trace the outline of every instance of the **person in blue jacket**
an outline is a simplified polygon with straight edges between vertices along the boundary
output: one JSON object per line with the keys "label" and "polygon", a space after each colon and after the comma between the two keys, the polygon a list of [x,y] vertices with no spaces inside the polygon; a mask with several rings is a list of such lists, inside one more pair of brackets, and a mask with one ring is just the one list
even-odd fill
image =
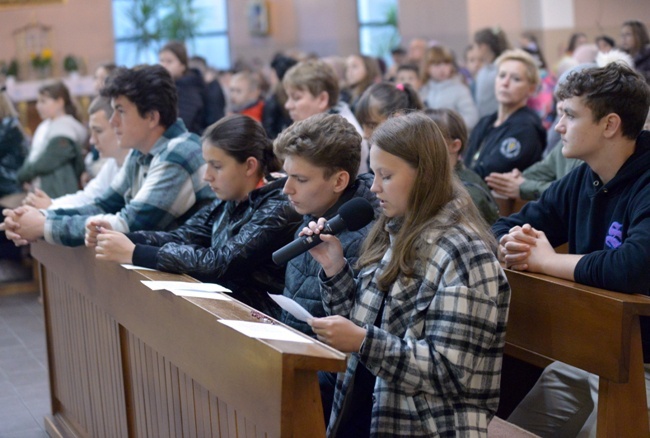
{"label": "person in blue jacket", "polygon": [[[650,155],[650,132],[642,130],[650,104],[650,88],[642,76],[625,65],[614,63],[601,68],[593,67],[572,73],[556,92],[562,116],[555,129],[561,134],[563,156],[580,159],[586,162],[549,187],[537,202],[529,203],[518,213],[498,221],[492,228],[499,241],[498,256],[511,269],[542,273],[617,292],[650,294]],[[510,421],[542,436],[587,436],[595,433],[598,377],[556,361],[546,369],[535,386],[511,415]],[[641,326],[645,364],[650,363],[650,323],[642,317]],[[558,254],[553,248],[568,242],[570,254]],[[646,386],[650,384],[650,368],[646,364]]]}
{"label": "person in blue jacket", "polygon": [[527,106],[528,99],[533,96],[540,81],[539,71],[533,58],[525,51],[519,49],[505,51],[495,62],[498,69],[495,85],[496,98],[499,104],[497,112],[481,118],[471,133],[464,159],[465,165],[483,178],[493,172],[508,172],[515,168],[523,170],[542,158],[542,153],[546,145],[546,132],[537,113]]}

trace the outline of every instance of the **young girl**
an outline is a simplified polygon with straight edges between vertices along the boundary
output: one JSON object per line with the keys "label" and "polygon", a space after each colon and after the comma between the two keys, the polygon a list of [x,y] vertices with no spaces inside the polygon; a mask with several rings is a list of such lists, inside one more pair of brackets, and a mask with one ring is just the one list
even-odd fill
{"label": "young girl", "polygon": [[422,110],[423,105],[416,91],[408,84],[383,82],[370,86],[364,93],[357,104],[356,117],[363,129],[365,138],[369,139],[378,125],[382,123],[392,115],[398,112],[404,112]]}
{"label": "young girl", "polygon": [[370,57],[362,55],[351,55],[346,59],[345,77],[348,88],[344,92],[349,93],[349,99],[350,107],[354,113],[356,104],[360,97],[367,88],[381,79],[381,73],[377,61]]}
{"label": "young girl", "polygon": [[[435,123],[423,114],[413,113],[389,119],[376,130],[371,139],[370,161],[375,177],[372,189],[380,200],[383,213],[364,242],[358,264],[361,270],[356,281],[352,270],[343,257],[340,244],[334,235],[320,235],[324,243],[309,251],[322,266],[321,290],[324,307],[331,316],[309,320],[319,339],[337,349],[351,354],[346,372],[339,374],[328,432],[329,436],[398,436],[419,437],[442,436],[486,436],[488,424],[498,406],[500,373],[510,292],[505,276],[493,252],[496,243],[481,220],[467,193],[453,176],[445,141]],[[324,219],[301,230],[306,235],[321,232]]]}
{"label": "young girl", "polygon": [[293,235],[302,217],[294,212],[282,192],[285,180],[265,181],[270,173],[281,168],[261,125],[247,116],[231,115],[210,126],[203,137],[203,155],[207,165],[204,177],[218,198],[214,203],[201,209],[183,225],[171,232],[143,231],[125,234],[109,230],[105,221],[96,221],[94,225],[102,227],[97,238],[96,253],[98,259],[134,264],[169,272],[189,274],[203,281],[216,281],[232,289],[235,298],[272,316],[279,316],[279,310],[265,292],[281,293],[284,285],[284,268],[274,264],[271,259],[272,253],[293,239]]}
{"label": "young girl", "polygon": [[43,120],[38,126],[34,134],[30,151],[26,161],[18,172],[18,181],[30,188],[39,188],[53,198],[76,192],[79,187],[79,178],[84,170],[84,165],[81,145],[85,143],[87,136],[86,128],[77,120],[76,110],[67,88],[61,81],[40,87],[36,107],[39,115]]}
{"label": "young girl", "polygon": [[494,87],[497,74],[497,68],[494,62],[502,53],[510,47],[506,34],[498,27],[484,28],[478,31],[474,35],[474,44],[483,63],[476,74],[474,86],[474,96],[479,114],[479,118],[489,115],[496,111],[498,108]]}
{"label": "young girl", "polygon": [[162,47],[159,53],[159,62],[170,74],[174,80],[178,93],[178,106],[179,116],[185,124],[188,130],[200,135],[203,131],[205,127],[205,113],[206,109],[205,104],[206,86],[202,76],[198,70],[189,68],[189,62],[186,47],[182,42],[170,41]]}
{"label": "young girl", "polygon": [[463,118],[468,129],[471,130],[479,120],[478,111],[470,92],[469,88],[458,74],[453,53],[447,48],[440,46],[433,46],[426,51],[422,66],[422,83],[424,84],[420,90],[420,96],[428,108],[449,108],[458,112]]}

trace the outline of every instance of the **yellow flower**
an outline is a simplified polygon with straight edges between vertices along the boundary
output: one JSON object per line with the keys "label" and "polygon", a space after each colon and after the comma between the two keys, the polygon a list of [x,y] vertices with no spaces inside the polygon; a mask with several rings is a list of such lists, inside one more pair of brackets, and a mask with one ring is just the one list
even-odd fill
{"label": "yellow flower", "polygon": [[43,49],[41,53],[41,57],[45,59],[51,59],[53,55],[52,49],[46,48],[44,49]]}

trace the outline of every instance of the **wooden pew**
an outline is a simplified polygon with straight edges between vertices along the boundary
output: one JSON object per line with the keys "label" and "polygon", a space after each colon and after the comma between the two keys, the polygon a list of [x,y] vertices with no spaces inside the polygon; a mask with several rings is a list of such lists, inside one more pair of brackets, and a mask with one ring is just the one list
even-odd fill
{"label": "wooden pew", "polygon": [[649,437],[647,406],[639,315],[650,316],[650,298],[642,295],[631,295],[607,291],[544,275],[505,270],[512,289],[512,294],[506,338],[506,354],[542,367],[546,366],[553,360],[558,360],[600,376],[598,414],[598,437]]}
{"label": "wooden pew", "polygon": [[218,322],[222,319],[259,321],[251,315],[251,308],[238,302],[178,297],[166,291],[150,291],[139,280],[192,280],[188,277],[152,271],[129,271],[114,263],[94,261],[94,251],[86,248],[62,248],[41,242],[33,245],[32,252],[40,264],[41,284],[44,302],[52,413],[45,421],[49,436],[145,437],[325,437],[325,430],[316,370],[337,371],[345,370],[345,355],[318,342],[306,344],[293,342],[252,339]]}

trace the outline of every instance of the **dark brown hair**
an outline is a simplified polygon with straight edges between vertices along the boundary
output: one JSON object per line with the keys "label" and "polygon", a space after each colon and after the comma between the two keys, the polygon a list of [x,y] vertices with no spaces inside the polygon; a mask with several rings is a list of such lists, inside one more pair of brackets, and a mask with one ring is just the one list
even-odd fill
{"label": "dark brown hair", "polygon": [[629,139],[636,139],[643,128],[650,103],[650,87],[641,75],[626,65],[614,62],[602,67],[594,67],[575,71],[559,84],[556,93],[556,97],[559,101],[575,97],[582,97],[583,103],[593,112],[593,121],[597,122],[609,113],[615,113],[620,117],[622,134]]}
{"label": "dark brown hair", "polygon": [[356,111],[355,115],[359,123],[363,126],[367,126],[377,122],[378,118],[383,120],[387,118],[391,115],[399,111],[422,110],[424,107],[416,91],[409,84],[395,84],[388,82],[382,82],[371,86],[363,93],[356,106]]}
{"label": "dark brown hair", "polygon": [[188,56],[186,48],[184,43],[177,41],[169,41],[159,50],[159,54],[165,51],[171,52],[180,62],[185,68],[187,71],[189,61],[188,60]]}
{"label": "dark brown hair", "polygon": [[221,149],[240,163],[245,163],[249,157],[255,158],[260,165],[260,174],[266,175],[281,169],[280,160],[275,156],[271,142],[268,138],[264,129],[260,124],[250,117],[238,114],[232,114],[221,119],[207,128],[202,137],[202,141]]}
{"label": "dark brown hair", "polygon": [[69,90],[64,83],[60,81],[56,81],[42,86],[38,89],[39,94],[55,99],[62,99],[64,103],[64,111],[68,114],[79,120],[77,108],[71,97]]}

